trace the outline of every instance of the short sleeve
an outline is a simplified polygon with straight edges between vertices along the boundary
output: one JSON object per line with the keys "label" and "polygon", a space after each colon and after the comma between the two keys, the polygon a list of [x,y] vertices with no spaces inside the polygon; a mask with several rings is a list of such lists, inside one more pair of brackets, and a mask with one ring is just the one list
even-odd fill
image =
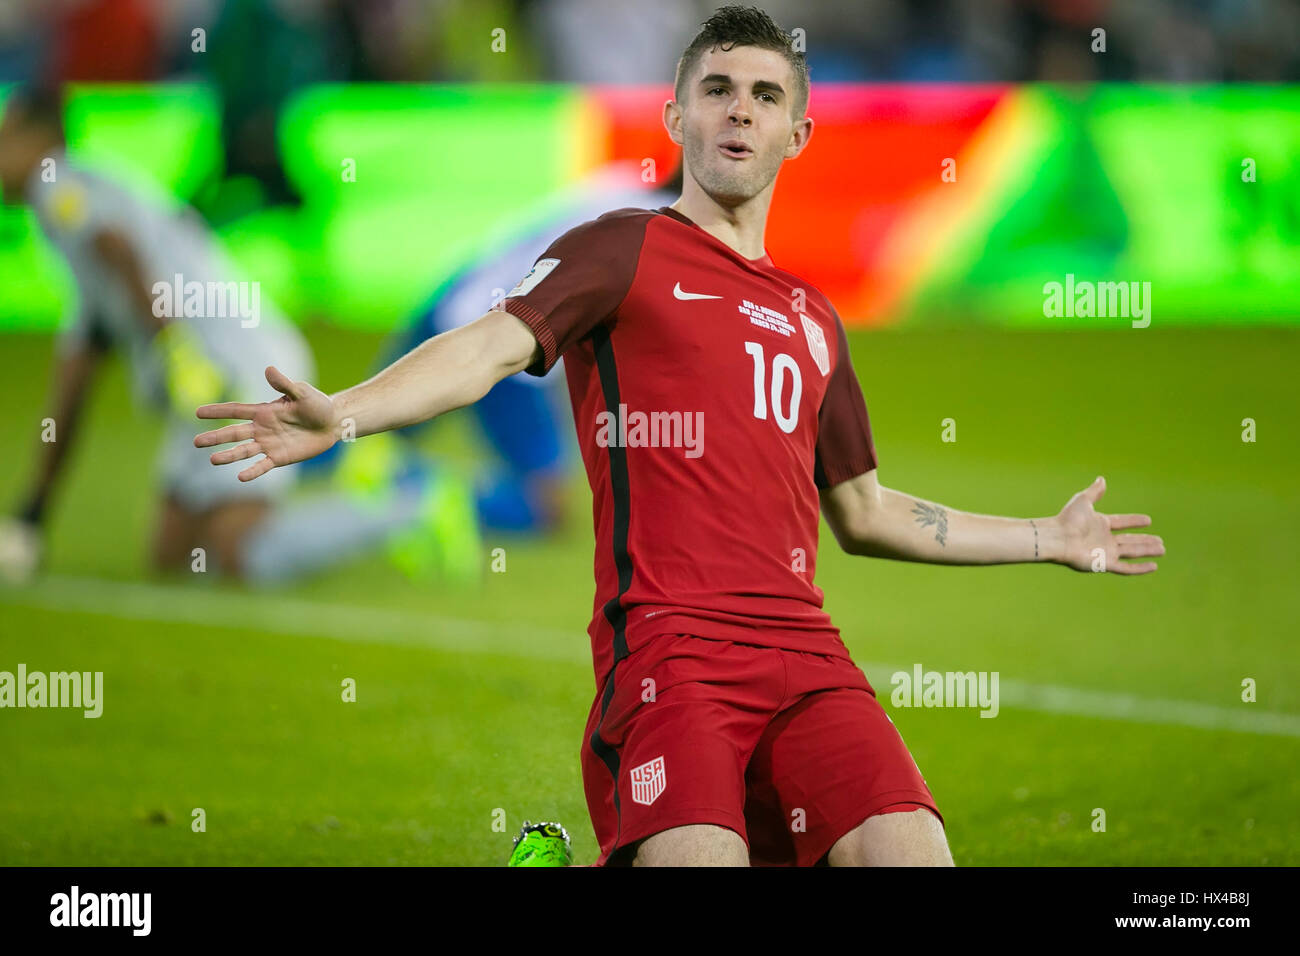
{"label": "short sleeve", "polygon": [[851,363],[847,336],[841,320],[832,307],[838,343],[836,361],[819,411],[814,476],[818,489],[825,489],[877,468],[877,458],[864,397]]}
{"label": "short sleeve", "polygon": [[529,273],[493,309],[511,313],[528,324],[543,352],[543,358],[524,370],[537,377],[546,374],[569,348],[614,315],[632,286],[650,212],[628,209],[609,213],[571,229],[553,242],[536,262]]}

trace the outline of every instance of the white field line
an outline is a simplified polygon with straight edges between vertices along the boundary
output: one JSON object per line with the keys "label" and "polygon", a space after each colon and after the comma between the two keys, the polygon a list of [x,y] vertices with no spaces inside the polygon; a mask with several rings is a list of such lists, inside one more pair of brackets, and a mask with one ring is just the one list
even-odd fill
{"label": "white field line", "polygon": [[[226,591],[65,576],[49,576],[26,588],[0,590],[0,602],[52,611],[102,615],[131,620],[280,633],[358,642],[430,648],[460,653],[484,653],[578,664],[591,662],[586,632],[450,618],[433,614],[286,597],[267,592]],[[1000,707],[1135,722],[1300,738],[1300,715],[1259,710],[1244,704],[1239,708],[1000,679],[999,688]],[[890,694],[889,675],[899,671],[911,673],[911,666],[859,661],[883,702]]]}
{"label": "white field line", "polygon": [[312,636],[352,642],[421,647],[457,652],[488,653],[590,664],[589,640],[584,631],[570,632],[520,624],[512,636],[508,624],[451,618],[432,614],[287,597],[270,592],[226,590],[51,575],[22,590],[0,590],[0,605],[6,603],[50,610],[94,614],[132,620]]}

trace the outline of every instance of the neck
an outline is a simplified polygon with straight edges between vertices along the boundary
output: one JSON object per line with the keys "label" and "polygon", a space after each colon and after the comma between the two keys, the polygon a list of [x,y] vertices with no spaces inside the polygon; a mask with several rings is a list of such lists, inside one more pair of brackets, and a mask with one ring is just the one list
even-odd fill
{"label": "neck", "polygon": [[748,259],[759,259],[765,255],[765,227],[774,184],[770,184],[756,195],[733,207],[721,205],[705,192],[691,176],[684,177],[682,196],[671,207]]}

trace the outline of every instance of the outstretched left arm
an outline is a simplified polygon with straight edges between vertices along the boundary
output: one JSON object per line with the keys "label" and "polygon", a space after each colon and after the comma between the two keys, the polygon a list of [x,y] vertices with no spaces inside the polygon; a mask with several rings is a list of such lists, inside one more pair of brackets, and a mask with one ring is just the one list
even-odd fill
{"label": "outstretched left arm", "polygon": [[1156,570],[1155,562],[1128,564],[1119,559],[1164,555],[1163,539],[1149,534],[1113,534],[1120,529],[1150,526],[1151,517],[1139,514],[1106,515],[1093,508],[1105,490],[1104,477],[1073,496],[1056,516],[1026,519],[967,513],[880,486],[875,469],[821,491],[822,510],[841,548],[851,554],[930,563],[964,565],[996,564],[1040,561],[1063,564],[1081,571],[1097,570],[1125,574],[1142,574]]}

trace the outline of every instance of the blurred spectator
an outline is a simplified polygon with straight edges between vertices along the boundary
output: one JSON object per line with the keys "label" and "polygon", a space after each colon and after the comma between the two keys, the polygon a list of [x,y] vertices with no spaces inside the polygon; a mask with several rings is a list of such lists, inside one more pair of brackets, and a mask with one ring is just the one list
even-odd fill
{"label": "blurred spectator", "polygon": [[41,0],[17,0],[0,4],[0,81],[16,81],[31,80],[38,77],[41,64],[48,60],[49,26],[46,18],[39,16],[38,11]]}
{"label": "blurred spectator", "polygon": [[154,0],[52,0],[43,5],[43,12],[52,22],[52,42],[44,80],[56,85],[71,81],[95,81],[118,82],[154,80],[162,73],[162,41],[158,20],[158,9]]}
{"label": "blurred spectator", "polygon": [[246,210],[248,205],[298,203],[299,197],[283,172],[275,133],[280,112],[292,91],[307,84],[347,78],[344,69],[349,60],[347,39],[333,0],[226,0],[212,29],[202,61],[219,92],[222,109],[222,137],[225,150],[227,180],[239,181],[243,176],[259,185],[263,196],[237,203],[229,194],[204,198],[204,211],[218,209],[227,215]]}
{"label": "blurred spectator", "polygon": [[[234,109],[246,129],[260,125],[298,85],[323,80],[475,82],[505,79],[607,83],[667,83],[679,54],[719,2],[713,0],[103,0],[0,0],[0,80],[142,80],[212,70],[220,86],[244,104]],[[818,81],[954,81],[987,82],[1125,80],[1156,82],[1293,82],[1300,78],[1300,2],[1288,0],[826,0],[769,0],[759,4],[788,30],[803,29],[812,77]],[[191,31],[201,25],[211,32],[204,60],[189,54]],[[493,30],[505,30],[506,53],[492,51]],[[1094,52],[1092,31],[1106,30],[1106,52]]]}
{"label": "blurred spectator", "polygon": [[718,4],[701,3],[696,0],[656,0],[651,4],[641,0],[545,0],[527,4],[531,27],[544,49],[547,78],[565,82],[590,83],[613,82],[640,83],[670,82],[677,59],[699,30],[700,24]]}

